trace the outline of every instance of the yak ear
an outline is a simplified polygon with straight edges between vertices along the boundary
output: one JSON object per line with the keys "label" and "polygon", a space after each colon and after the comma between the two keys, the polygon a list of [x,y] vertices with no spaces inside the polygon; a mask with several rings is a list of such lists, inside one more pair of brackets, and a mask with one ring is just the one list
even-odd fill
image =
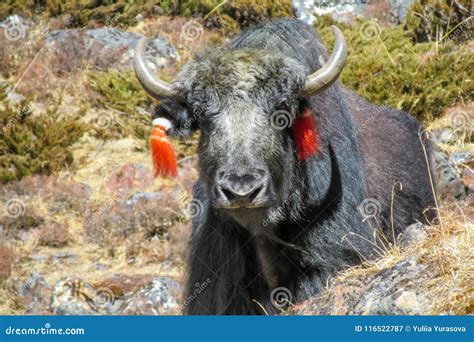
{"label": "yak ear", "polygon": [[299,104],[299,113],[292,125],[292,130],[297,152],[298,159],[304,162],[310,157],[314,156],[318,151],[320,142],[319,139],[319,132],[314,113],[306,100],[302,100]]}
{"label": "yak ear", "polygon": [[152,119],[161,118],[165,118],[172,122],[172,127],[168,130],[167,134],[171,136],[184,137],[188,136],[198,128],[198,120],[193,120],[190,114],[190,112],[185,103],[178,102],[178,101],[172,98],[166,98],[162,99],[152,115]]}

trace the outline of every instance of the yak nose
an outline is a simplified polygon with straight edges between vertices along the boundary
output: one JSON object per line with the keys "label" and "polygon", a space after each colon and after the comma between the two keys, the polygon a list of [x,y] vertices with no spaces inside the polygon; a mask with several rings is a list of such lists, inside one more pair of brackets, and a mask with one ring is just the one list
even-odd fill
{"label": "yak nose", "polygon": [[217,174],[216,197],[215,203],[217,207],[224,207],[233,208],[245,206],[246,207],[251,207],[264,206],[268,201],[268,177],[265,171],[260,169],[238,173],[220,171]]}

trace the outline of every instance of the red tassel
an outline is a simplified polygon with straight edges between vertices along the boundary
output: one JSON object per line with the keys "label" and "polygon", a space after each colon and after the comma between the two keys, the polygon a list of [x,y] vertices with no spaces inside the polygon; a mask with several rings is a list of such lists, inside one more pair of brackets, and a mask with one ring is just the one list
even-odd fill
{"label": "red tassel", "polygon": [[152,155],[153,162],[154,166],[155,176],[158,177],[158,176],[176,178],[177,176],[177,163],[176,154],[173,147],[172,143],[170,139],[166,133],[166,128],[160,125],[156,125],[153,130],[150,137],[150,144]]}
{"label": "red tassel", "polygon": [[311,111],[308,107],[305,107],[300,115],[294,122],[292,126],[293,134],[297,149],[297,155],[300,161],[306,161],[306,159],[316,154],[318,149],[319,141],[316,124],[314,116]]}

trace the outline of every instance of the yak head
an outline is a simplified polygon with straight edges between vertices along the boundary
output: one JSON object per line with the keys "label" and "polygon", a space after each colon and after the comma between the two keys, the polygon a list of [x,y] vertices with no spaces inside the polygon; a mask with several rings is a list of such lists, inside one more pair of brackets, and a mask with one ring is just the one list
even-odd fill
{"label": "yak head", "polygon": [[142,85],[149,94],[161,100],[161,115],[173,121],[172,135],[185,135],[196,129],[200,129],[199,158],[201,179],[206,184],[211,205],[227,213],[243,226],[253,231],[264,222],[271,224],[277,217],[276,213],[292,191],[292,171],[298,162],[298,153],[294,133],[294,126],[305,106],[305,98],[326,88],[334,82],[342,70],[347,52],[343,34],[334,26],[335,47],[330,58],[319,70],[307,76],[300,62],[277,51],[245,48],[241,49],[212,49],[205,52],[186,65],[172,86],[152,76],[146,65],[144,57],[145,40],[140,41],[136,50],[134,62],[136,73]]}

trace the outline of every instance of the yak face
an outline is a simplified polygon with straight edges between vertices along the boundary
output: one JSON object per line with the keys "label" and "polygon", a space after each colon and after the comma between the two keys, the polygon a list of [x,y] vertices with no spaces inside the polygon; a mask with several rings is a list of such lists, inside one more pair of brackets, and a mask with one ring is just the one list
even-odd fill
{"label": "yak face", "polygon": [[[202,129],[199,148],[201,179],[206,185],[211,203],[219,211],[224,210],[243,226],[252,230],[262,226],[274,225],[280,221],[287,201],[302,185],[296,176],[299,172],[295,156],[304,161],[315,153],[317,146],[317,135],[313,113],[299,100],[299,96],[308,97],[326,89],[334,83],[343,69],[347,54],[347,48],[342,32],[335,26],[331,27],[335,36],[333,53],[321,67],[315,62],[314,43],[317,39],[309,26],[302,26],[300,30],[293,30],[293,21],[280,21],[249,31],[233,43],[234,48],[226,49],[216,48],[209,50],[186,65],[175,83],[169,84],[155,77],[148,68],[145,54],[148,39],[144,38],[137,43],[133,62],[136,75],[144,89],[152,96],[160,100],[161,104],[154,116],[168,118],[175,124],[168,134],[185,135],[198,128]],[[296,212],[300,211],[300,201],[292,201]],[[297,123],[293,125],[296,134],[292,136],[292,123],[297,118]],[[298,50],[294,50],[290,41],[296,45]],[[295,53],[307,49],[306,53]],[[315,67],[319,68],[307,75]],[[295,60],[301,56],[302,61]]]}
{"label": "yak face", "polygon": [[224,210],[243,226],[252,230],[262,226],[262,221],[267,220],[286,198],[290,190],[291,174],[295,164],[295,151],[293,138],[291,132],[291,124],[298,115],[300,106],[298,92],[304,84],[305,71],[295,60],[281,55],[277,52],[245,49],[246,50],[217,50],[209,51],[198,57],[183,69],[177,82],[180,92],[184,95],[188,116],[180,123],[188,127],[193,126],[200,129],[199,157],[201,177],[207,185],[212,207]]}

